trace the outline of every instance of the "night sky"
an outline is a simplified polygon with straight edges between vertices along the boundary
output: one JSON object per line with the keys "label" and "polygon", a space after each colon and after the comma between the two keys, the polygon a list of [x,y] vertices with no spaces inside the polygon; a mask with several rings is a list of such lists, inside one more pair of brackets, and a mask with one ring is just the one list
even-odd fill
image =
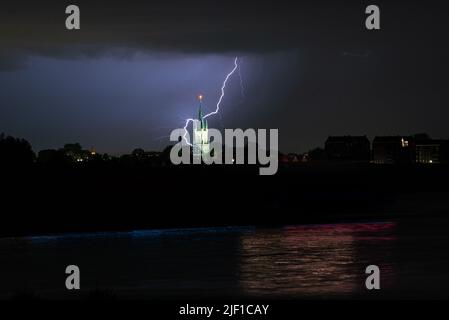
{"label": "night sky", "polygon": [[[70,1],[45,2],[37,1],[2,3],[0,13],[0,131],[29,140],[36,151],[48,148],[57,148],[68,142],[80,142],[84,147],[114,154],[126,153],[137,147],[158,151],[170,143],[167,137],[172,129],[183,127],[183,119],[194,116],[197,111],[196,94],[203,93],[205,106],[212,110],[217,102],[223,77],[232,69],[234,57],[240,57],[242,87],[237,73],[230,79],[220,115],[209,118],[210,128],[279,128],[280,150],[286,152],[303,152],[323,144],[328,135],[390,135],[426,132],[435,138],[449,138],[449,48],[447,35],[449,10],[442,2],[416,1],[313,1],[292,3],[285,1],[166,1],[122,1],[118,2]],[[376,3],[381,9],[381,31],[365,30],[365,6]],[[65,7],[70,4],[78,4],[81,12],[81,31],[65,30]]]}

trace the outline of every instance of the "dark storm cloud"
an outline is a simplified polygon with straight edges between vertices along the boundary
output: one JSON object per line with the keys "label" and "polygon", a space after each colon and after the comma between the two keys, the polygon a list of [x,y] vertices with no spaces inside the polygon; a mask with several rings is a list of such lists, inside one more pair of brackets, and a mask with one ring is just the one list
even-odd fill
{"label": "dark storm cloud", "polygon": [[271,6],[253,3],[207,1],[203,3],[188,1],[176,2],[172,1],[156,2],[151,1],[130,3],[78,1],[81,12],[81,31],[66,31],[64,24],[66,3],[60,2],[39,2],[23,4],[15,3],[4,6],[0,12],[1,62],[4,67],[15,67],[20,60],[14,58],[17,54],[25,55],[34,54],[64,57],[95,56],[109,51],[111,47],[129,48],[131,50],[168,51],[194,53],[219,53],[237,51],[273,51],[292,46],[291,38],[297,30],[290,29],[295,16],[283,10],[281,6],[275,6],[276,10],[271,10]]}
{"label": "dark storm cloud", "polygon": [[5,49],[4,51],[0,53],[0,70],[7,71],[11,71],[15,70],[21,66],[22,66],[26,59],[25,57],[20,54],[16,53],[7,52]]}
{"label": "dark storm cloud", "polygon": [[[294,48],[323,50],[329,49],[347,51],[354,47],[358,50],[370,46],[386,45],[398,41],[410,48],[413,37],[423,40],[421,27],[413,24],[420,21],[414,19],[421,10],[418,4],[386,1],[382,9],[387,13],[381,17],[386,20],[383,25],[389,32],[368,33],[363,27],[365,2],[361,1],[261,1],[133,1],[91,1],[73,1],[79,6],[81,13],[81,30],[69,31],[65,29],[65,7],[73,2],[59,1],[32,1],[3,4],[0,12],[1,66],[13,68],[21,61],[14,56],[34,54],[57,57],[76,57],[101,55],[115,47],[152,51],[157,50],[190,53],[268,52],[288,50]],[[439,24],[438,16],[433,16],[433,20],[426,23]],[[403,18],[396,22],[396,17]],[[376,1],[383,5],[383,1]]]}

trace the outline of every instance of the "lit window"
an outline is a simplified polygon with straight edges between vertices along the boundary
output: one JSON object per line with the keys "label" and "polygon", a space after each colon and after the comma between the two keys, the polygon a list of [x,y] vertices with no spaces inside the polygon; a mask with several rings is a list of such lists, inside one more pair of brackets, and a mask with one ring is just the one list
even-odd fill
{"label": "lit window", "polygon": [[404,140],[402,137],[401,141],[402,143],[402,147],[408,147],[409,145],[409,144],[408,140]]}

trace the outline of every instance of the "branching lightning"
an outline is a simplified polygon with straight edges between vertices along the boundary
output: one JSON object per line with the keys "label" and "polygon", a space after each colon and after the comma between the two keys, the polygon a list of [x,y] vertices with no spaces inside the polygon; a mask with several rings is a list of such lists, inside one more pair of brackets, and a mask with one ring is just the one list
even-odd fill
{"label": "branching lightning", "polygon": [[[213,111],[205,115],[203,118],[206,118],[210,116],[214,115],[218,113],[220,109],[220,105],[223,99],[225,94],[225,90],[227,83],[229,79],[235,72],[238,68],[239,66],[238,61],[238,57],[236,57],[234,61],[234,68],[226,75],[225,79],[221,88],[221,94],[219,99],[216,105],[216,107],[215,111]],[[192,145],[187,139],[187,132],[188,134],[187,128],[190,122],[194,121],[194,119],[190,118],[188,119],[186,119],[186,120],[184,128],[184,132],[185,132],[183,137],[186,143],[190,146],[192,146]]]}

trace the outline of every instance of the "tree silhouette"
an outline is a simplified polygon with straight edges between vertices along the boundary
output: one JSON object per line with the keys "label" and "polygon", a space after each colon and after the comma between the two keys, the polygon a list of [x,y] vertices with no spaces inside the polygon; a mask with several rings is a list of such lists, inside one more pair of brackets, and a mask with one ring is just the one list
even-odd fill
{"label": "tree silhouette", "polygon": [[1,134],[0,137],[0,166],[18,166],[31,165],[35,160],[35,155],[29,142],[23,139],[19,139]]}
{"label": "tree silhouette", "polygon": [[61,150],[41,150],[38,154],[38,160],[37,158],[38,163],[48,165],[53,165],[58,166],[67,164],[71,162],[71,159]]}

